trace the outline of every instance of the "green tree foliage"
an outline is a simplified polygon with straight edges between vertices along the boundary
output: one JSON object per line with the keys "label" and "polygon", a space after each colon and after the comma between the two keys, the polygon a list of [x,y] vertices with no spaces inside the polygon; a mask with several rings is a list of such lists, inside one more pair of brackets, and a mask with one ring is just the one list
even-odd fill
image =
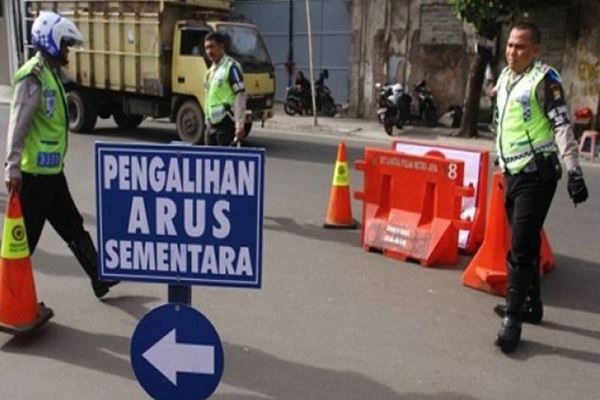
{"label": "green tree foliage", "polygon": [[[449,0],[457,17],[473,26],[477,35],[491,40],[496,38],[501,29],[501,21],[517,10],[517,0]],[[477,127],[479,111],[479,104],[486,65],[492,61],[492,49],[483,46],[478,48],[478,51],[470,69],[467,85],[460,131],[456,135],[472,137],[478,136]]]}
{"label": "green tree foliage", "polygon": [[478,34],[489,39],[494,39],[498,31],[498,21],[502,18],[507,16],[517,9],[517,0],[449,0],[453,6],[456,14],[460,19],[469,23],[473,26]]}

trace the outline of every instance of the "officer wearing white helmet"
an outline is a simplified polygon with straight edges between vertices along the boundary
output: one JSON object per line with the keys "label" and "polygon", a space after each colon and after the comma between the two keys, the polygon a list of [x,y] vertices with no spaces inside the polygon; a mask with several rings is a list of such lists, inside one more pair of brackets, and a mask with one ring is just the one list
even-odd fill
{"label": "officer wearing white helmet", "polygon": [[69,46],[82,46],[84,42],[83,36],[73,22],[53,12],[42,11],[32,24],[31,39],[38,52],[15,73],[13,95],[7,141],[5,171],[5,185],[10,195],[20,195],[30,252],[33,253],[40,237],[44,223],[47,219],[73,252],[84,270],[90,278],[94,294],[99,298],[103,297],[116,282],[103,282],[98,280],[96,251],[91,235],[83,228],[83,219],[71,196],[63,170],[68,140],[68,114],[65,90],[60,79],[60,68],[68,63]]}

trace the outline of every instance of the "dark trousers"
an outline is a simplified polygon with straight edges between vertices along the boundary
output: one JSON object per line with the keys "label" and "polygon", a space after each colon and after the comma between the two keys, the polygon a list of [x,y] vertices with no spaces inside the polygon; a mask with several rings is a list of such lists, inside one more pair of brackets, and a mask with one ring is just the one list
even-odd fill
{"label": "dark trousers", "polygon": [[45,221],[48,220],[52,226],[65,242],[71,243],[87,234],[83,226],[83,220],[71,196],[64,173],[53,175],[34,175],[22,172],[22,186],[20,198],[22,204],[24,221],[26,228],[30,252],[33,253],[40,238]]}
{"label": "dark trousers", "polygon": [[55,230],[68,245],[75,255],[81,266],[93,283],[97,282],[97,253],[92,238],[83,226],[83,219],[76,206],[70,193],[64,173],[53,175],[34,175],[22,172],[22,186],[20,196],[30,252],[33,254],[42,232],[45,221],[48,220]]}
{"label": "dark trousers", "polygon": [[509,271],[514,270],[528,270],[531,276],[539,274],[538,267],[541,241],[540,234],[557,186],[558,176],[554,179],[542,181],[536,172],[505,176],[505,186],[506,190],[505,205],[511,233],[511,247],[507,257],[510,265]]}
{"label": "dark trousers", "polygon": [[212,125],[212,124],[207,127],[206,140],[206,144],[209,145],[227,146],[231,145],[235,137],[235,125],[232,119],[227,116],[220,123]]}

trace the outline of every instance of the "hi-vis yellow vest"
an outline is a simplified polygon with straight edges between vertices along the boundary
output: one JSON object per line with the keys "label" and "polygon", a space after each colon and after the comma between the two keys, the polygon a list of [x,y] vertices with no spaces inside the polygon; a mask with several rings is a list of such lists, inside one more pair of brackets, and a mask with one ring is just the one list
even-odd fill
{"label": "hi-vis yellow vest", "polygon": [[509,69],[505,68],[499,77],[497,98],[498,120],[497,152],[500,157],[500,167],[512,174],[519,173],[534,158],[534,154],[541,153],[547,154],[557,151],[550,122],[536,96],[536,88],[551,68],[537,61],[520,79],[517,83],[509,88]]}
{"label": "hi-vis yellow vest", "polygon": [[206,104],[205,104],[207,119],[212,124],[216,124],[220,122],[225,118],[227,111],[232,109],[235,102],[235,93],[229,82],[230,70],[235,64],[241,72],[241,66],[235,60],[224,54],[223,59],[218,67],[213,63],[206,76],[205,86],[206,90]]}
{"label": "hi-vis yellow vest", "polygon": [[21,162],[21,170],[33,174],[40,174],[44,175],[57,174],[61,172],[67,147],[68,129],[68,121],[65,90],[59,80],[51,71],[45,62],[38,56],[34,56],[17,71],[14,78],[14,86],[29,75],[34,75],[40,81],[42,92],[37,109],[32,121],[31,126],[25,140],[25,146]]}

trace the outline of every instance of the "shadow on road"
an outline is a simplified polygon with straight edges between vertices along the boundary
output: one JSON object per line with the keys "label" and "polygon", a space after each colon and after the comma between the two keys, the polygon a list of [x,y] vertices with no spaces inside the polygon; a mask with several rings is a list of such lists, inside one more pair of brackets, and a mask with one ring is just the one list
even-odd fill
{"label": "shadow on road", "polygon": [[[50,253],[38,247],[33,255],[32,260],[35,272],[53,276],[69,276],[85,278],[87,283],[87,276],[82,268],[76,259],[74,255],[71,255],[70,250],[68,255],[61,255]],[[64,247],[68,250],[67,244],[65,242]]]}
{"label": "shadow on road", "polygon": [[138,321],[153,308],[155,303],[162,301],[163,299],[157,297],[143,296],[118,296],[116,297],[109,297],[102,300],[103,303],[111,307],[119,309],[124,312],[135,320]]}
{"label": "shadow on road", "polygon": [[285,217],[278,217],[264,216],[264,229],[271,231],[287,233],[319,241],[323,241],[336,242],[342,244],[349,245],[353,247],[360,246],[360,229],[352,230],[339,230],[324,229],[321,225],[309,224],[300,224],[291,218]]}
{"label": "shadow on road", "polygon": [[224,344],[226,366],[222,381],[235,387],[257,393],[257,395],[216,395],[210,398],[219,399],[240,399],[256,400],[265,398],[314,400],[329,399],[376,399],[381,400],[424,399],[460,399],[473,400],[474,398],[463,394],[453,393],[441,393],[429,395],[417,394],[400,394],[387,386],[359,373],[348,371],[338,371],[287,361],[261,351],[230,344]]}
{"label": "shadow on road", "polygon": [[524,361],[540,356],[550,356],[559,357],[595,364],[600,364],[600,353],[578,350],[562,347],[549,345],[534,341],[526,340],[522,340],[518,350],[508,356],[515,360]]}
{"label": "shadow on road", "polygon": [[[287,134],[285,137],[280,139],[271,137],[250,137],[246,145],[250,147],[267,148],[267,158],[273,158],[323,164],[330,165],[333,173],[333,168],[336,160],[338,144],[334,143],[313,142],[308,140],[295,139]],[[364,144],[358,145],[361,147],[354,147],[351,143],[347,143],[347,154],[349,166],[354,173],[358,173],[353,170],[353,162],[363,158],[364,154]]]}
{"label": "shadow on road", "polygon": [[544,276],[542,283],[542,299],[546,305],[555,307],[582,311],[596,314],[600,314],[600,270],[600,263],[578,259],[568,256],[556,254],[556,263],[557,267],[550,273]]}
{"label": "shadow on road", "polygon": [[[135,380],[129,360],[131,338],[107,334],[99,334],[80,330],[50,321],[48,325],[30,335],[15,337],[6,342],[0,349],[5,352],[27,355],[55,360],[89,369],[95,370],[130,379]],[[123,311],[137,321],[152,308],[146,304],[155,303],[161,299],[148,296],[121,296],[102,300],[105,304]]]}
{"label": "shadow on road", "polygon": [[107,334],[101,334],[83,331],[57,323],[51,322],[33,335],[12,338],[1,347],[2,352],[15,353],[40,358],[50,359],[79,366],[87,369],[99,371],[120,377],[135,380],[128,360],[129,356],[130,338]]}
{"label": "shadow on road", "polygon": [[578,327],[570,326],[555,322],[545,320],[542,325],[546,328],[563,332],[576,334],[577,335],[594,339],[600,340],[600,332],[588,329]]}

